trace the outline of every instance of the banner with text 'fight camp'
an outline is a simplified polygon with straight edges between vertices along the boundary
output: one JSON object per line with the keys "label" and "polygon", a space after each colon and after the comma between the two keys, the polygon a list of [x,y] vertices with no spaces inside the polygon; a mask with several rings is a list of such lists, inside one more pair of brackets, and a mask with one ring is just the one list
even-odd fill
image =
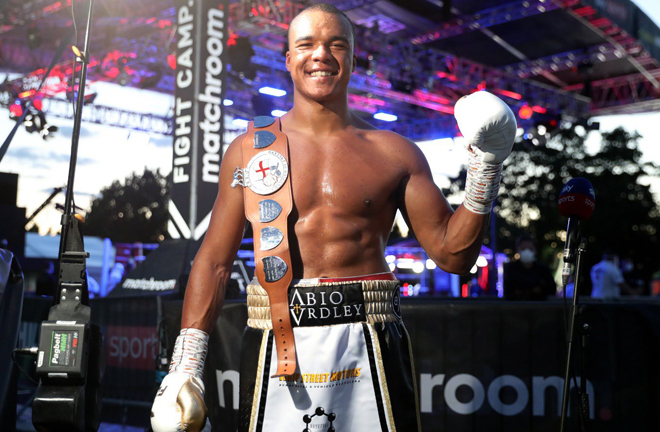
{"label": "banner with text 'fight camp'", "polygon": [[168,231],[173,238],[200,239],[207,230],[214,201],[217,194],[218,178],[223,146],[223,101],[226,90],[226,44],[228,40],[228,10],[229,0],[177,0],[175,99],[174,114],[173,157],[171,199],[169,206],[170,221]]}

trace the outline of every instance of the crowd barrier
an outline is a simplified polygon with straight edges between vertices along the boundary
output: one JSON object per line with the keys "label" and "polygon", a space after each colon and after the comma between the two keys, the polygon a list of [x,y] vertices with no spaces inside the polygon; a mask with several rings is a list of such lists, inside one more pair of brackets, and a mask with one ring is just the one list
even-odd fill
{"label": "crowd barrier", "polygon": [[[405,299],[402,303],[402,314],[412,339],[419,393],[423,430],[461,432],[558,431],[559,426],[565,357],[565,311],[561,302],[530,303],[480,300],[451,300]],[[587,348],[587,388],[590,398],[589,413],[593,430],[608,432],[656,432],[660,428],[660,302],[619,302],[585,302],[581,317],[591,328]],[[104,400],[148,407],[156,390],[155,360],[159,349],[157,300],[154,296],[91,300],[92,320],[101,325],[105,340],[106,371],[103,383]],[[242,301],[227,301],[211,337],[205,372],[206,400],[214,431],[235,431],[238,403],[239,357],[241,337],[247,318],[246,304]],[[20,345],[35,345],[40,321],[46,317],[50,302],[40,298],[26,298],[20,335]],[[169,354],[178,333],[182,302],[178,300],[162,300],[162,316]],[[572,406],[567,430],[578,430],[576,411]],[[577,349],[575,386],[581,378],[579,350]]]}

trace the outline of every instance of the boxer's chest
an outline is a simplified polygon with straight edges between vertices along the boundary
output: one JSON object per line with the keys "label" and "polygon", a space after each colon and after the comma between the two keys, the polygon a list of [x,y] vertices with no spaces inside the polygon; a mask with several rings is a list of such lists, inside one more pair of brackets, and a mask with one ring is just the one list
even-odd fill
{"label": "boxer's chest", "polygon": [[346,136],[333,139],[310,139],[289,134],[291,175],[295,207],[301,212],[319,207],[333,207],[339,210],[354,214],[362,214],[376,212],[393,200],[396,189],[401,179],[401,174],[386,155],[371,143],[356,136]]}

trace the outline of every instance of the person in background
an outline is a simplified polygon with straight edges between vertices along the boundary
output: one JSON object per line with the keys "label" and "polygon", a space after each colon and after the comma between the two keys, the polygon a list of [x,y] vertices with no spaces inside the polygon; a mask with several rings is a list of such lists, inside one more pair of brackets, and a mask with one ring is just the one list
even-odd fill
{"label": "person in background", "polygon": [[650,289],[650,295],[656,297],[660,297],[660,269],[651,276]]}
{"label": "person in background", "polygon": [[592,283],[592,291],[591,296],[594,298],[616,298],[621,296],[622,292],[635,296],[637,292],[631,288],[625,280],[618,264],[618,257],[614,251],[610,250],[604,250],[601,261],[592,267],[590,274]]}
{"label": "person in background", "polygon": [[619,267],[625,281],[637,295],[648,295],[649,291],[646,286],[645,282],[639,272],[638,272],[633,259],[629,257],[621,259]]}
{"label": "person in background", "polygon": [[536,242],[531,236],[524,234],[516,240],[516,249],[520,258],[504,265],[503,283],[504,297],[508,300],[525,300],[529,301],[538,300],[544,300],[549,296],[556,296],[556,286],[550,270],[548,266],[538,261],[536,255]]}

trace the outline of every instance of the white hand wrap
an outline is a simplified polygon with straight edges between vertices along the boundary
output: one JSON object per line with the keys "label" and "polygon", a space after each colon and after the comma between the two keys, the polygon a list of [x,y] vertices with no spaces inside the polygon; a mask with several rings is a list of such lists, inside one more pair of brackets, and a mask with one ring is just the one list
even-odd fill
{"label": "white hand wrap", "polygon": [[465,138],[469,159],[464,207],[473,212],[480,214],[486,214],[490,212],[492,203],[498,194],[501,177],[502,163],[510,154],[514,141],[517,127],[515,116],[509,107],[499,98],[485,91],[480,91],[461,98],[455,105],[455,116],[461,132]]}
{"label": "white hand wrap", "polygon": [[202,379],[205,359],[208,349],[209,335],[199,329],[182,329],[176,341],[168,375],[163,380],[154,401],[151,413],[151,422],[154,432],[198,432],[205,426],[207,410],[204,401],[204,393],[205,389]]}
{"label": "white hand wrap", "polygon": [[201,380],[203,375],[204,364],[208,349],[208,334],[203,331],[193,328],[181,329],[176,341],[169,370],[169,373],[178,372],[188,373],[195,376]]}
{"label": "white hand wrap", "polygon": [[480,161],[476,155],[470,153],[466,181],[465,198],[463,204],[468,210],[478,214],[489,214],[491,210],[492,202],[497,198],[500,185],[502,167],[502,163],[496,164],[492,164]]}

